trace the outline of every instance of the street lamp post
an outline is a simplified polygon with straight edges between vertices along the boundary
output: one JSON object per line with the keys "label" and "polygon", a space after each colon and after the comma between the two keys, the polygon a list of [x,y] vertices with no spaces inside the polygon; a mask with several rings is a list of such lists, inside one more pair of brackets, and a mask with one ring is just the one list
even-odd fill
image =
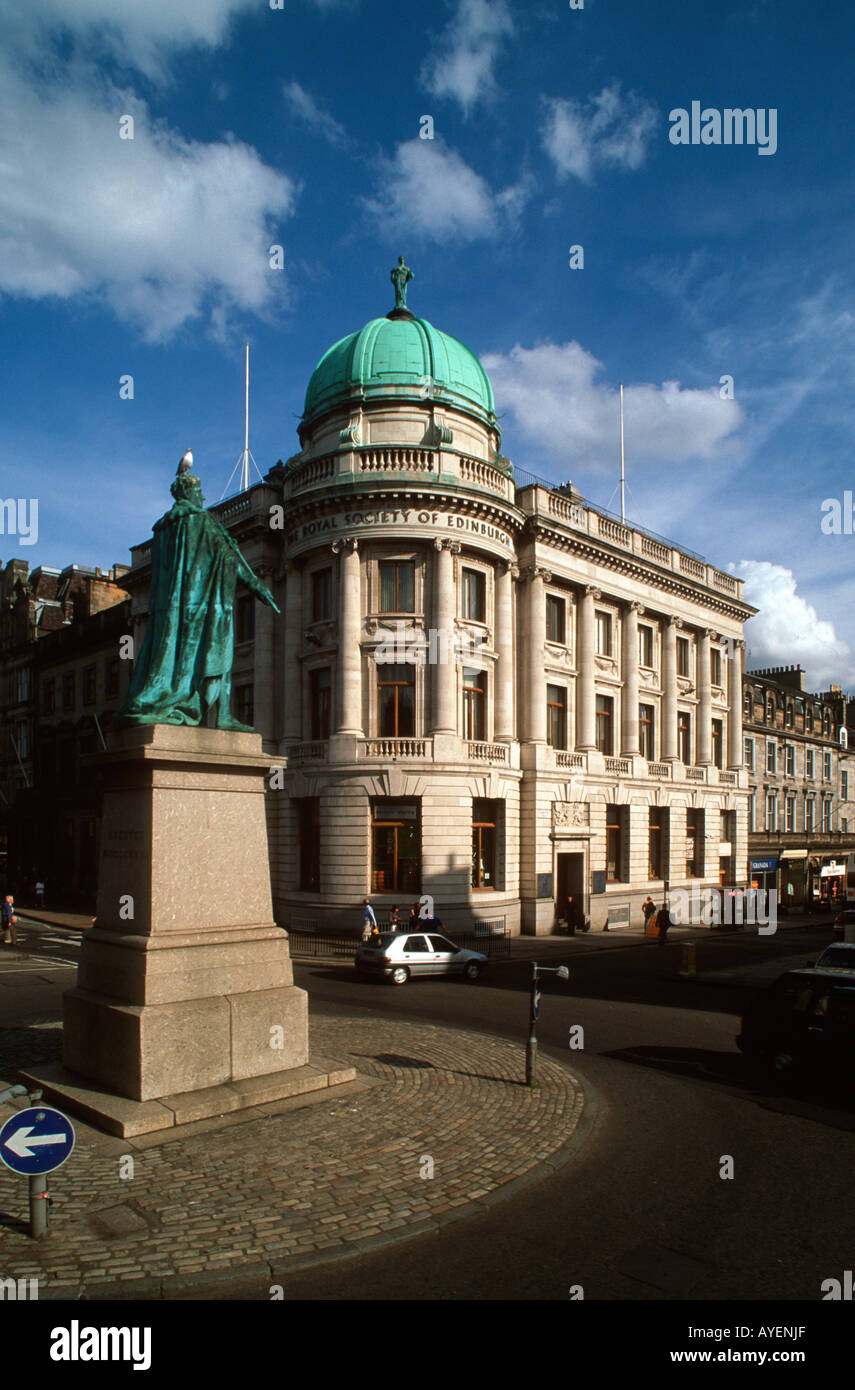
{"label": "street lamp post", "polygon": [[537,962],[532,962],[532,976],[530,996],[529,1029],[526,1050],[526,1085],[533,1088],[536,1084],[537,1039],[536,1034],[536,1023],[540,1013],[541,992],[538,980],[538,972],[556,973],[559,979],[569,979],[569,971],[566,966],[554,967],[538,967]]}

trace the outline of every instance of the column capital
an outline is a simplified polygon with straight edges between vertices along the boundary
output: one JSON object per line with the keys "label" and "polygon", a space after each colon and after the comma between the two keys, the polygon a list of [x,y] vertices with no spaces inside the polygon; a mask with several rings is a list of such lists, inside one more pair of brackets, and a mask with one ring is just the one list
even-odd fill
{"label": "column capital", "polygon": [[640,616],[646,614],[646,608],[642,603],[636,600],[626,602],[626,608],[627,612],[634,612]]}
{"label": "column capital", "polygon": [[585,597],[590,597],[595,601],[599,601],[602,597],[602,591],[594,586],[590,585],[581,585],[582,592]]}
{"label": "column capital", "polygon": [[551,582],[552,576],[552,571],[535,563],[531,563],[523,567],[522,571],[523,577],[531,581],[539,578],[547,582]]}
{"label": "column capital", "polygon": [[497,567],[502,575],[509,575],[512,580],[519,579],[521,571],[519,565],[514,561],[507,559],[501,559],[497,561]]}
{"label": "column capital", "polygon": [[433,542],[435,551],[440,552],[444,549],[455,555],[461,554],[462,545],[460,541],[450,538],[436,537]]}
{"label": "column capital", "polygon": [[355,536],[346,536],[331,542],[331,548],[334,553],[345,553],[349,550],[354,553],[358,550],[359,542],[359,538]]}
{"label": "column capital", "polygon": [[666,625],[670,628],[677,630],[682,630],[686,627],[684,621],[674,615],[669,615],[666,620]]}

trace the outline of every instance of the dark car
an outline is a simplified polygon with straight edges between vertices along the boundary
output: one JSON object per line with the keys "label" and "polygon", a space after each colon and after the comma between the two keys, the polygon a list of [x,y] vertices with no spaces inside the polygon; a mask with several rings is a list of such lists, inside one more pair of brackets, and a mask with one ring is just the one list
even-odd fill
{"label": "dark car", "polygon": [[745,1057],[766,1072],[782,1079],[843,1077],[848,1090],[852,1091],[852,1078],[855,1065],[855,974],[838,969],[806,968],[787,972],[749,1003],[742,1020],[742,1030],[736,1040]]}

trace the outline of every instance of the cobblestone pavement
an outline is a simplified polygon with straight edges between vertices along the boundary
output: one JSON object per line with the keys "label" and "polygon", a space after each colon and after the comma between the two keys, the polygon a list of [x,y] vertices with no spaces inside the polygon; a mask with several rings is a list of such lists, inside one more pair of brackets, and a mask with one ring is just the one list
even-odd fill
{"label": "cobblestone pavement", "polygon": [[[0,1278],[39,1278],[39,1298],[107,1298],[120,1289],[129,1296],[157,1297],[214,1281],[267,1274],[388,1244],[481,1209],[563,1162],[583,1108],[582,1089],[567,1067],[540,1056],[537,1090],[525,1087],[525,1040],[518,1043],[431,1025],[342,1018],[312,1021],[311,1053],[355,1065],[361,1078],[346,1087],[183,1128],[164,1143],[157,1135],[135,1141],[107,1137],[76,1121],[77,1143],[71,1158],[49,1180],[54,1199],[49,1236],[36,1243],[25,1234],[27,1183],[0,1164]],[[59,1025],[0,1031],[0,1086],[14,1079],[13,1051],[21,1065],[19,1033],[28,1033],[27,1061],[48,1060],[58,1052]],[[13,1113],[13,1106],[0,1107],[0,1123]],[[134,1177],[122,1177],[131,1156]]]}

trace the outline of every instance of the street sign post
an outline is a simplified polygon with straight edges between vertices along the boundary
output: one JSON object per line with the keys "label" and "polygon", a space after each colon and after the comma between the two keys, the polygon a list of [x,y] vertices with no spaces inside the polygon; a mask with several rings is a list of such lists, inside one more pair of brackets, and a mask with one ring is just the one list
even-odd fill
{"label": "street sign post", "polygon": [[51,1107],[39,1106],[19,1111],[7,1121],[0,1130],[0,1160],[14,1172],[29,1177],[30,1234],[34,1237],[44,1235],[47,1229],[47,1204],[49,1200],[46,1175],[58,1168],[67,1160],[74,1148],[75,1136],[73,1126],[66,1116]]}

